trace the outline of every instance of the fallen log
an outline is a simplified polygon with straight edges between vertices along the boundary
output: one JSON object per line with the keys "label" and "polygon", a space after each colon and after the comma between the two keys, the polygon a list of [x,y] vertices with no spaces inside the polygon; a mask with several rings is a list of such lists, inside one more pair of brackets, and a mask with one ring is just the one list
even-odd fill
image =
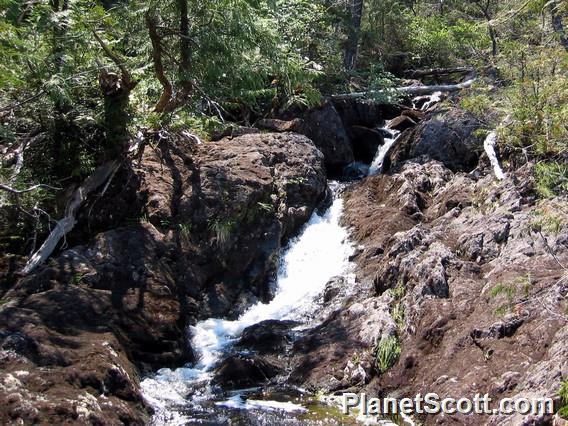
{"label": "fallen log", "polygon": [[430,76],[437,76],[455,74],[471,74],[475,72],[475,70],[471,68],[467,67],[455,67],[451,68],[439,68],[431,69],[413,70],[409,70],[404,73],[405,77],[412,79],[416,79],[425,77]]}
{"label": "fallen log", "polygon": [[437,92],[453,92],[463,90],[471,87],[476,80],[475,76],[461,83],[450,85],[411,86],[401,87],[376,91],[357,92],[345,94],[334,95],[330,96],[332,100],[345,100],[369,97],[380,94],[398,94],[410,96],[415,96],[428,95]]}
{"label": "fallen log", "polygon": [[115,160],[103,164],[99,167],[85,180],[83,184],[74,191],[67,205],[64,217],[56,223],[56,225],[40,248],[30,258],[20,273],[26,275],[32,272],[39,266],[46,261],[56,248],[60,240],[72,230],[76,223],[76,216],[79,210],[90,194],[109,181],[118,169],[120,162]]}

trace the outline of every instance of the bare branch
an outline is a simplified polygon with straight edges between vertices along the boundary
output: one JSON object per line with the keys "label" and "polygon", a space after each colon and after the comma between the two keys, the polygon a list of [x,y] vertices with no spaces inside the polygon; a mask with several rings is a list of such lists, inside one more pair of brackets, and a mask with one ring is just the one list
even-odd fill
{"label": "bare branch", "polygon": [[28,188],[20,190],[16,189],[4,184],[0,184],[0,190],[11,193],[16,195],[20,195],[26,193],[28,193],[34,191],[38,189],[43,189],[60,190],[63,188],[59,188],[44,184],[40,184],[34,185]]}
{"label": "bare branch", "polygon": [[97,32],[93,30],[93,34],[95,38],[101,46],[106,55],[111,59],[120,70],[122,74],[122,77],[125,83],[130,83],[132,80],[131,75],[127,68],[126,69],[125,63],[119,56],[112,51],[109,47],[100,37]]}
{"label": "bare branch", "polygon": [[75,190],[68,203],[65,212],[65,217],[57,222],[55,227],[37,252],[32,255],[23,269],[21,273],[25,275],[32,272],[46,260],[52,254],[60,240],[66,236],[73,228],[76,222],[76,215],[84,202],[92,192],[105,184],[114,174],[120,165],[117,159],[104,164],[96,169],[94,173],[89,176],[80,187]]}

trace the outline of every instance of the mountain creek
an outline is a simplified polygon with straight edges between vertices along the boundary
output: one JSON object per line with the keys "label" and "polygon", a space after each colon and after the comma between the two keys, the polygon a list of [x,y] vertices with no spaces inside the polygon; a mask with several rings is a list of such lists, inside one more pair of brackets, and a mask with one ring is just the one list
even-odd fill
{"label": "mountain creek", "polygon": [[[103,195],[82,208],[73,231],[67,236],[67,247],[30,275],[18,277],[2,297],[0,347],[0,422],[7,425],[17,418],[28,424],[67,424],[243,425],[404,424],[470,424],[466,415],[418,415],[402,419],[366,419],[345,415],[325,397],[349,391],[400,398],[427,392],[459,398],[488,393],[495,401],[507,397],[550,397],[558,401],[558,388],[568,373],[568,317],[565,310],[568,291],[568,229],[554,223],[568,223],[568,209],[560,197],[538,200],[531,162],[503,175],[495,154],[478,134],[480,123],[461,108],[444,106],[437,93],[402,106],[355,99],[333,100],[290,117],[260,120],[255,127],[236,127],[212,141],[200,143],[182,133],[144,133],[139,155],[122,165]],[[487,425],[561,424],[557,416],[481,416]],[[22,259],[2,258],[3,279],[11,278]],[[391,344],[387,359],[381,355]]]}

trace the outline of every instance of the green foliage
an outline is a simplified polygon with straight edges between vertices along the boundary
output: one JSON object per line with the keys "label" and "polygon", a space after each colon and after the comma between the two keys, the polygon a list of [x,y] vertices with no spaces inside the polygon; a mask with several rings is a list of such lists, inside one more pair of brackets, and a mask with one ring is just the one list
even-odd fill
{"label": "green foliage", "polygon": [[535,172],[538,192],[544,197],[552,197],[568,193],[568,164],[564,162],[551,161],[553,162],[540,162],[535,167]]}
{"label": "green foliage", "polygon": [[491,290],[489,294],[493,299],[501,300],[505,301],[495,310],[495,314],[502,316],[513,311],[515,307],[517,298],[519,297],[526,299],[530,296],[530,292],[533,286],[531,275],[529,274],[516,278],[514,282],[506,284],[500,283],[494,286]]}
{"label": "green foliage", "polygon": [[408,2],[397,0],[369,0],[363,26],[362,55],[366,65],[372,65],[378,56],[389,70],[401,71],[408,68],[448,66],[465,59],[469,61],[479,49],[489,45],[487,33],[484,23],[463,17],[467,15],[467,2],[458,2],[444,14],[436,13],[430,9],[427,2],[414,2],[413,8],[408,8]]}
{"label": "green foliage", "polygon": [[370,67],[367,86],[374,92],[373,98],[376,102],[385,103],[395,103],[400,100],[398,94],[393,90],[396,85],[396,80],[393,74],[385,70],[383,64],[374,64]]}
{"label": "green foliage", "polygon": [[495,108],[496,106],[493,99],[487,93],[481,92],[479,90],[475,90],[460,98],[460,106],[465,110],[469,112],[479,119],[482,119],[486,117],[488,112]]}
{"label": "green foliage", "polygon": [[383,337],[375,349],[376,365],[382,375],[389,370],[395,365],[399,358],[401,353],[401,347],[398,338],[395,336],[390,336],[386,337]]}
{"label": "green foliage", "polygon": [[272,212],[274,208],[272,204],[268,203],[260,202],[256,203],[258,204],[259,208],[265,211],[266,212]]}
{"label": "green foliage", "polygon": [[392,301],[390,312],[393,319],[397,325],[400,330],[404,327],[406,314],[404,302],[402,300],[406,293],[406,287],[402,282],[398,282],[396,287],[389,290],[391,293],[394,300]]}
{"label": "green foliage", "polygon": [[564,380],[561,385],[561,387],[559,391],[559,397],[560,395],[562,405],[560,407],[558,411],[558,413],[562,418],[567,419],[568,419],[568,380]]}
{"label": "green foliage", "polygon": [[187,244],[190,242],[191,236],[191,223],[183,223],[178,225],[180,238],[183,242]]}
{"label": "green foliage", "polygon": [[503,55],[504,61],[508,66],[505,77],[509,78],[512,83],[505,91],[506,108],[511,117],[510,124],[502,128],[501,135],[505,142],[513,147],[526,149],[529,153],[537,158],[561,154],[565,152],[568,146],[568,130],[565,125],[568,118],[568,58],[556,49],[548,48],[540,48],[536,50],[529,50],[516,43],[511,42],[507,45],[507,49]]}
{"label": "green foliage", "polygon": [[409,30],[412,35],[410,50],[413,56],[411,61],[418,66],[448,66],[455,62],[457,58],[467,58],[472,51],[487,42],[483,32],[477,23],[460,19],[450,22],[442,17],[436,16],[425,17],[417,16],[412,19]]}
{"label": "green foliage", "polygon": [[543,207],[533,212],[534,218],[531,222],[531,230],[535,232],[545,232],[550,233],[554,235],[558,235],[566,225],[562,217],[561,217],[555,213],[556,208],[552,209],[548,207]]}
{"label": "green foliage", "polygon": [[209,226],[210,231],[212,231],[217,245],[222,248],[227,245],[234,230],[235,230],[236,224],[233,220],[228,219],[226,220],[216,220],[210,223]]}
{"label": "green foliage", "polygon": [[497,284],[490,292],[490,297],[497,298],[502,297],[505,299],[505,303],[498,307],[495,312],[498,315],[502,316],[509,312],[513,309],[515,297],[516,293],[515,288],[509,285],[501,284]]}

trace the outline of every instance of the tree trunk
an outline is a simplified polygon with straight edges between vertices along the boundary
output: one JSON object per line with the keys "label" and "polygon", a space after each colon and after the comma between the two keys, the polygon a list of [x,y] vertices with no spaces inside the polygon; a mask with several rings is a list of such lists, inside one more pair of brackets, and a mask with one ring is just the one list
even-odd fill
{"label": "tree trunk", "polygon": [[129,137],[128,129],[129,115],[129,96],[133,87],[129,85],[125,85],[118,74],[110,72],[103,68],[100,73],[99,78],[99,83],[104,99],[104,121],[106,134],[104,151],[106,159],[118,158],[125,154],[128,143]]}
{"label": "tree trunk", "polygon": [[161,97],[155,106],[154,111],[160,113],[173,111],[185,103],[191,93],[193,86],[190,77],[190,49],[189,26],[188,7],[187,0],[176,0],[179,15],[180,59],[178,71],[178,76],[175,88],[172,84],[166,74],[162,60],[163,53],[162,38],[158,32],[158,24],[157,19],[153,11],[148,11],[146,15],[146,22],[152,46],[152,57],[155,74],[163,89]]}
{"label": "tree trunk", "polygon": [[437,76],[453,74],[471,74],[475,72],[474,68],[466,67],[454,67],[452,68],[441,68],[429,69],[409,70],[404,72],[404,77],[412,79],[416,79],[429,76]]}
{"label": "tree trunk", "polygon": [[146,22],[152,47],[152,57],[155,75],[162,86],[163,91],[157,103],[154,107],[154,111],[160,113],[166,111],[170,105],[173,94],[173,88],[171,83],[165,74],[162,58],[162,51],[161,38],[157,31],[157,17],[149,10],[146,15]]}
{"label": "tree trunk", "polygon": [[558,36],[561,44],[568,53],[568,39],[565,32],[562,20],[562,16],[557,13],[557,8],[558,6],[556,1],[549,1],[549,9],[554,30]]}
{"label": "tree trunk", "polygon": [[106,68],[101,66],[101,70],[99,76],[99,85],[104,98],[104,117],[106,137],[105,156],[107,160],[121,158],[127,151],[129,136],[128,132],[129,112],[129,97],[131,92],[136,86],[138,82],[133,79],[122,58],[115,54],[99,36],[96,32],[92,32],[95,38],[101,46],[106,55],[109,57],[120,70],[120,75],[110,71]]}
{"label": "tree trunk", "polygon": [[344,54],[344,66],[346,70],[354,70],[356,66],[361,25],[363,10],[363,0],[351,0],[351,24],[349,30],[348,38]]}
{"label": "tree trunk", "polygon": [[180,21],[179,29],[180,33],[180,55],[179,78],[180,87],[189,94],[192,85],[189,77],[190,57],[189,28],[188,7],[187,0],[177,0],[178,7],[179,11]]}
{"label": "tree trunk", "polygon": [[483,6],[480,2],[476,2],[476,3],[481,11],[487,22],[488,28],[488,32],[491,39],[492,45],[492,55],[495,56],[497,55],[498,51],[497,33],[492,23],[492,19],[490,11],[490,1],[488,0]]}
{"label": "tree trunk", "polygon": [[498,52],[498,48],[496,31],[495,30],[490,22],[488,22],[488,29],[492,44],[492,56],[496,56]]}
{"label": "tree trunk", "polygon": [[[58,16],[54,21],[53,40],[53,51],[55,70],[56,73],[61,72],[64,62],[64,55],[65,51],[64,46],[65,45],[64,41],[68,25],[68,21],[67,17]],[[50,2],[51,8],[54,14],[62,13],[67,11],[69,6],[68,0],[61,2],[58,0],[51,0]]]}

